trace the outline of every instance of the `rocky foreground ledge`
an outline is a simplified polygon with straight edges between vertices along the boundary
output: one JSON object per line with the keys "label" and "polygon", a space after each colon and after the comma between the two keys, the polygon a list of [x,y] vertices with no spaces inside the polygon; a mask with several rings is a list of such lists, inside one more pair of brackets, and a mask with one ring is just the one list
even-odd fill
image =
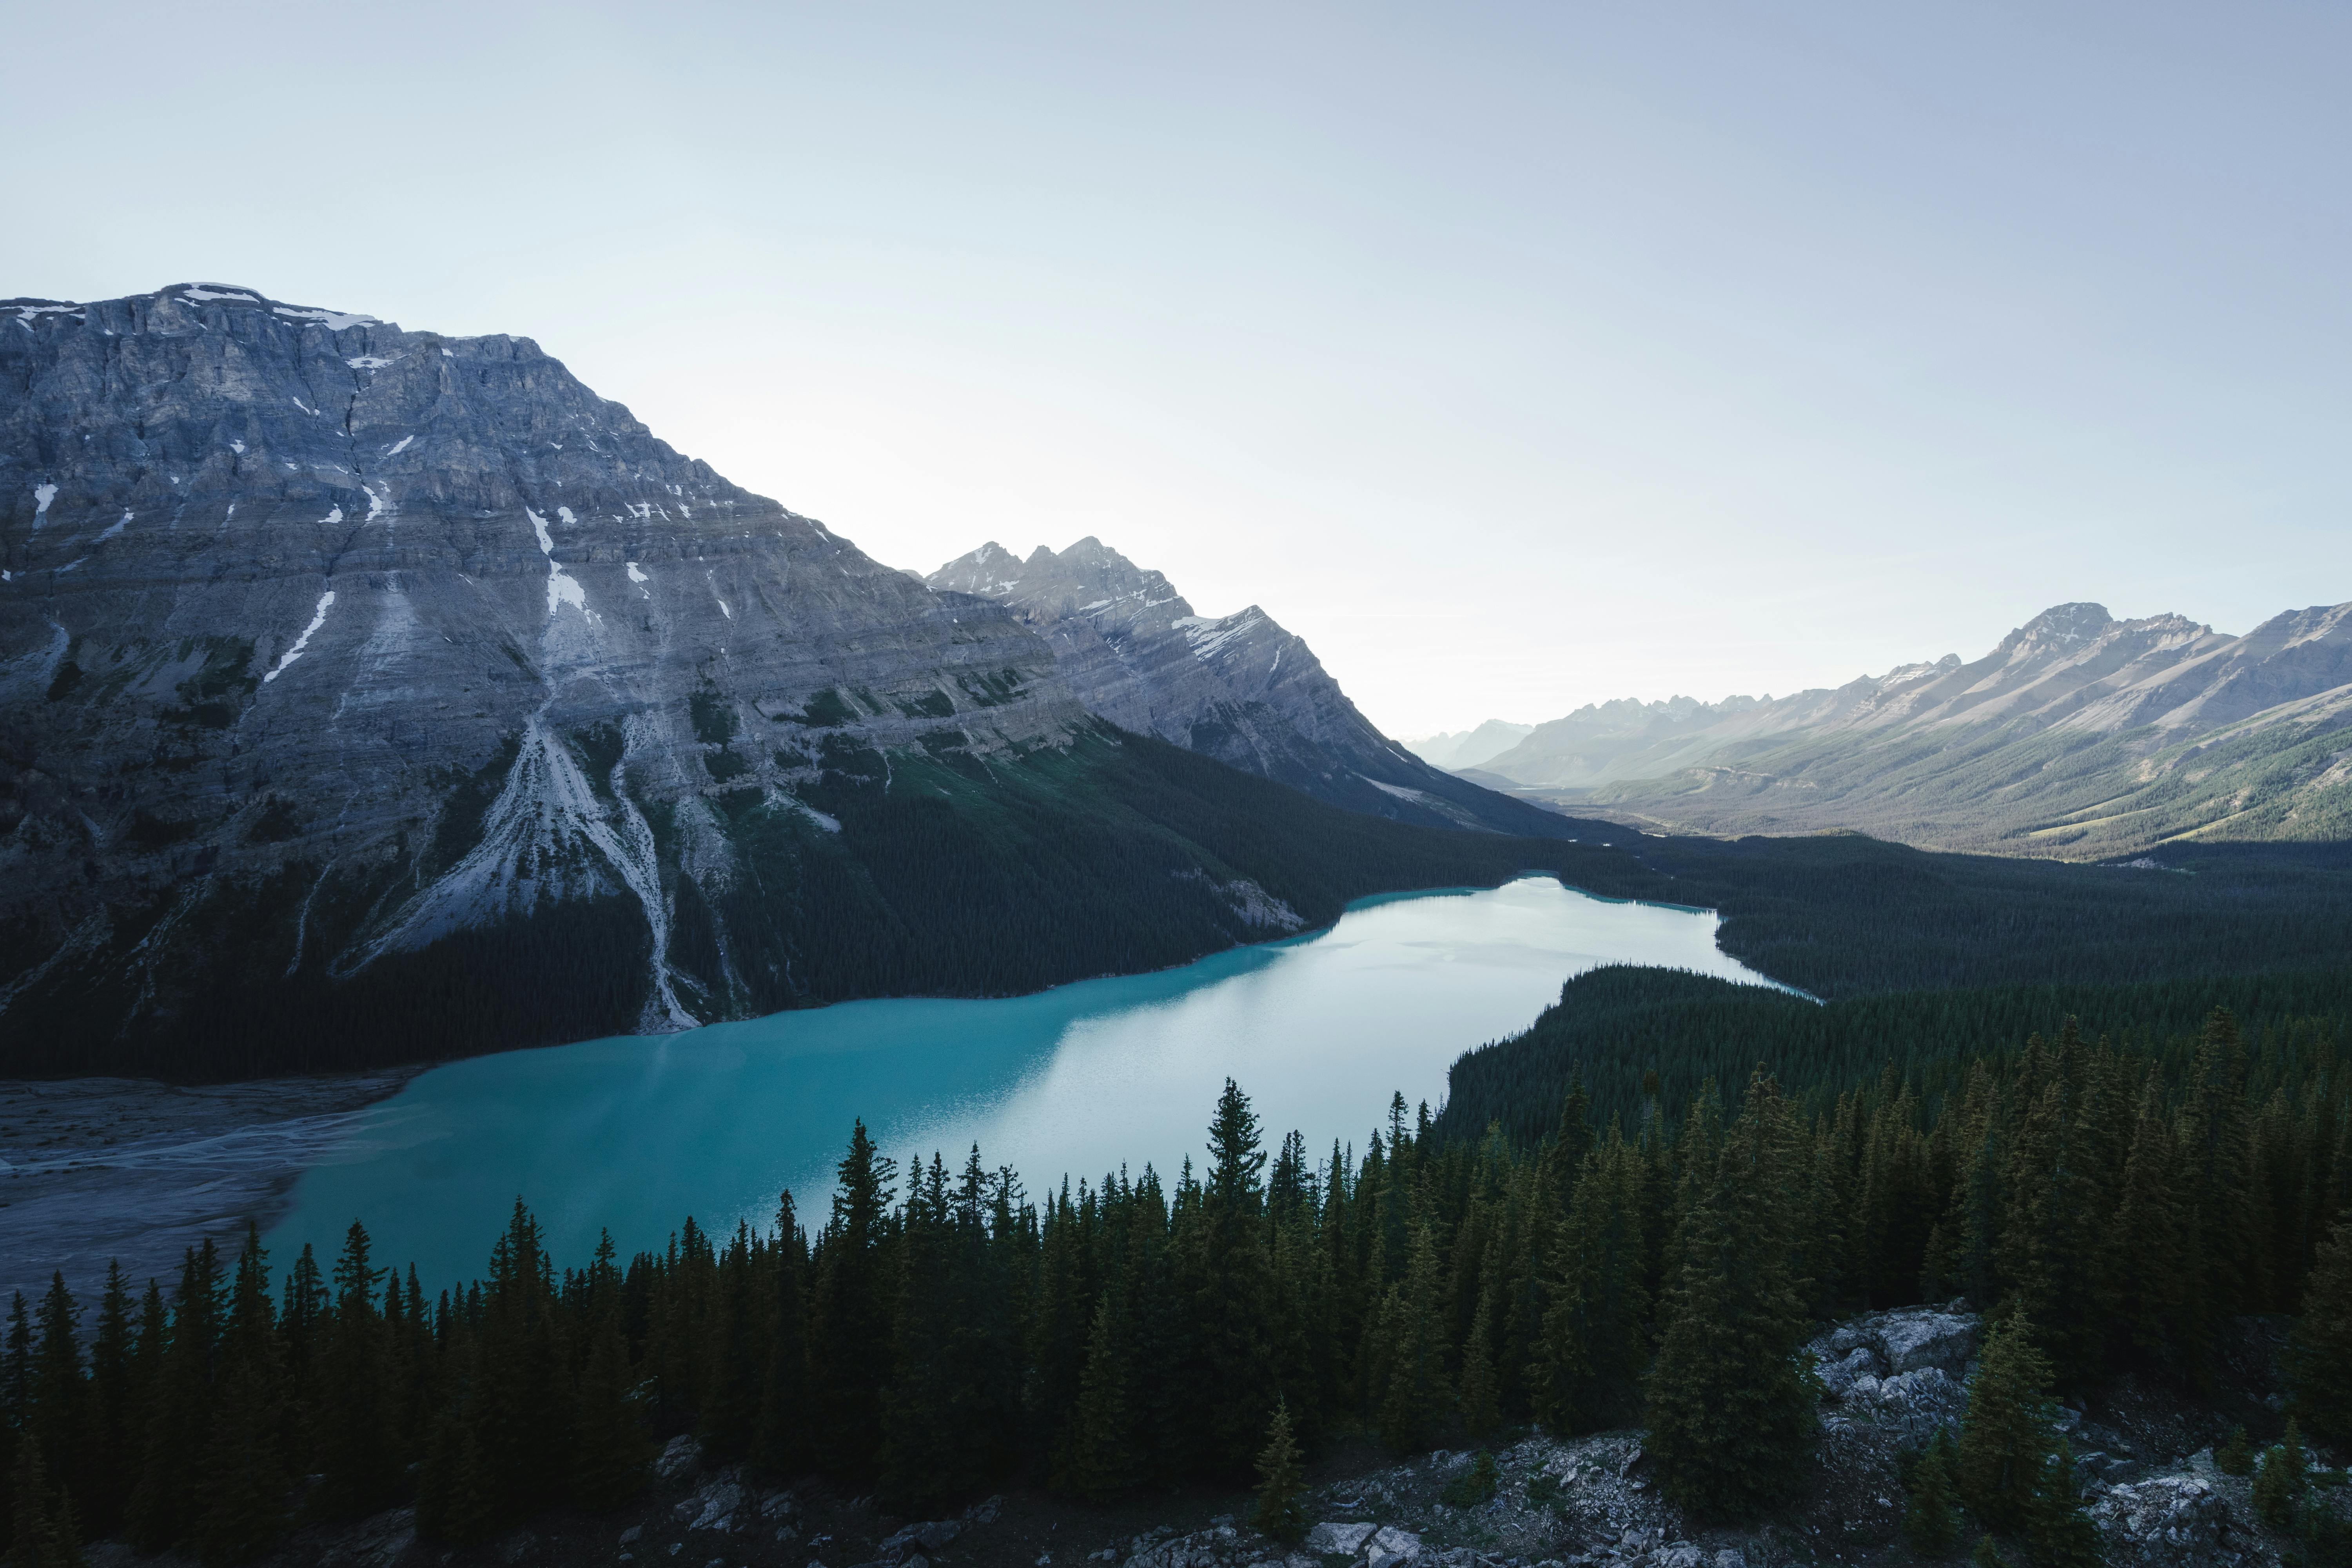
{"label": "rocky foreground ledge", "polygon": [[[1302,1500],[1313,1526],[1297,1544],[1277,1542],[1247,1527],[1248,1500],[1237,1494],[1171,1493],[1100,1510],[1032,1492],[988,1499],[950,1519],[902,1521],[813,1483],[776,1488],[738,1467],[707,1468],[691,1438],[674,1438],[662,1452],[647,1493],[612,1515],[555,1515],[488,1543],[453,1550],[416,1538],[413,1510],[396,1510],[353,1526],[299,1532],[268,1561],[276,1568],[458,1568],[606,1563],[614,1568],[1789,1568],[1798,1564],[1899,1564],[1923,1562],[1903,1540],[1899,1456],[1959,1421],[1982,1328],[1973,1313],[1919,1308],[1856,1318],[1823,1333],[1808,1347],[1824,1390],[1819,1479],[1811,1495],[1756,1528],[1708,1529],[1662,1499],[1639,1431],[1612,1431],[1566,1440],[1535,1435],[1497,1448],[1495,1495],[1470,1507],[1451,1500],[1476,1461],[1469,1449],[1321,1478]],[[2249,1321],[2231,1360],[2234,1386],[2217,1405],[2126,1383],[2089,1405],[2062,1413],[2109,1568],[2284,1568],[2296,1544],[2258,1524],[2248,1479],[2220,1472],[2213,1446],[2229,1426],[2276,1409],[2271,1327]],[[131,1568],[128,1549],[107,1542],[89,1552],[90,1568]],[[2352,1518],[2352,1487],[2313,1494],[2342,1517]],[[181,1568],[172,1558],[154,1558],[143,1568]],[[2008,1562],[2028,1562],[2021,1548],[2003,1548]]]}

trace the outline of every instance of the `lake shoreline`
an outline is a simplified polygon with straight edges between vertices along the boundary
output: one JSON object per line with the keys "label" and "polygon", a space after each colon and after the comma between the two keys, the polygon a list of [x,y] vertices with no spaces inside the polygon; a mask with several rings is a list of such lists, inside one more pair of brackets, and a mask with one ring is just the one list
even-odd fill
{"label": "lake shoreline", "polygon": [[80,1301],[96,1301],[110,1261],[120,1261],[135,1292],[152,1277],[171,1289],[184,1249],[208,1237],[233,1256],[249,1222],[267,1233],[288,1213],[296,1182],[367,1110],[394,1096],[429,1068],[428,1064],[347,1074],[245,1080],[226,1085],[181,1086],[146,1079],[95,1078],[0,1082],[0,1297],[19,1290],[31,1301],[60,1273]]}

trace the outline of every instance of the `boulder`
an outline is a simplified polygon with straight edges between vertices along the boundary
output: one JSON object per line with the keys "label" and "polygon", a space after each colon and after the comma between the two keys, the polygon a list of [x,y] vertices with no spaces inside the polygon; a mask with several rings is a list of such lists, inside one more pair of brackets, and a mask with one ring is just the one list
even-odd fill
{"label": "boulder", "polygon": [[701,1462],[701,1447],[689,1436],[682,1435],[671,1439],[655,1461],[654,1469],[657,1479],[674,1483],[689,1479],[700,1471]]}
{"label": "boulder", "polygon": [[895,1562],[918,1552],[933,1556],[961,1534],[962,1525],[958,1521],[934,1521],[907,1526],[885,1540],[877,1551],[877,1561]]}
{"label": "boulder", "polygon": [[1899,1434],[1907,1439],[1924,1441],[1941,1429],[1957,1425],[1966,1407],[1966,1389],[1949,1374],[1939,1368],[1927,1368],[1881,1378],[1866,1377],[1857,1380],[1845,1394],[1844,1403],[1848,1412],[1878,1426]]}
{"label": "boulder", "polygon": [[2228,1506],[2213,1486],[2197,1476],[2175,1473],[2111,1488],[2090,1502],[2088,1512],[2100,1530],[2110,1568],[2176,1568],[2237,1562],[2242,1554],[2228,1541],[2232,1532]]}
{"label": "boulder", "polygon": [[1818,1359],[1816,1370],[1829,1398],[1843,1399],[1858,1381],[1866,1377],[1875,1379],[1886,1370],[1877,1352],[1867,1345],[1856,1345],[1839,1359]]}
{"label": "boulder", "polygon": [[1967,1365],[1978,1350],[1981,1322],[1974,1314],[1959,1314],[1920,1309],[1881,1314],[1877,1331],[1878,1346],[1892,1373],[1898,1374],[1931,1369],[1940,1370],[1957,1381],[1965,1375]]}
{"label": "boulder", "polygon": [[1373,1533],[1365,1547],[1367,1568],[1405,1568],[1419,1562],[1424,1550],[1419,1536],[1392,1527],[1381,1527]]}
{"label": "boulder", "polygon": [[746,1499],[743,1488],[731,1475],[722,1474],[705,1479],[689,1497],[674,1506],[673,1514],[694,1531],[709,1530],[727,1531],[736,1528],[736,1516],[744,1510]]}
{"label": "boulder", "polygon": [[1316,1525],[1307,1533],[1304,1544],[1308,1552],[1318,1553],[1354,1555],[1378,1528],[1369,1523],[1326,1521]]}

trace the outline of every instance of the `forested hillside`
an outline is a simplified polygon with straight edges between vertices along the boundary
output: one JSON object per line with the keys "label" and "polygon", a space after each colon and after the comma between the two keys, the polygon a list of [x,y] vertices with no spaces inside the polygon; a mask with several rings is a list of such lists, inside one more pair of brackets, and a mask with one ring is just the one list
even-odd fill
{"label": "forested hillside", "polygon": [[36,1307],[16,1302],[1,1374],[17,1541],[119,1531],[142,1552],[179,1545],[218,1565],[256,1554],[298,1519],[352,1518],[412,1496],[427,1536],[474,1541],[557,1502],[610,1509],[642,1484],[656,1437],[691,1430],[712,1455],[787,1476],[814,1469],[918,1519],[1017,1477],[1096,1500],[1178,1478],[1244,1475],[1277,1419],[1308,1448],[1360,1430],[1402,1452],[1532,1419],[1561,1433],[1641,1423],[1669,1497],[1702,1518],[1750,1518],[1805,1484],[1818,1416],[1796,1352],[1820,1318],[1963,1294],[2002,1322],[1974,1398],[2010,1402],[2005,1424],[1972,1419],[1956,1460],[1959,1492],[1984,1522],[2063,1542],[2076,1515],[2038,1399],[2122,1373],[2200,1387],[2235,1314],[2302,1312],[2290,1365],[2305,1430],[2352,1441],[2352,1110],[2333,1037],[2280,1019],[2252,1039],[2217,1012],[2184,1051],[2086,1039],[2074,1029],[1974,1054],[1933,1085],[1895,1070],[1829,1097],[1767,1075],[1598,1121],[1579,1086],[1546,1140],[1451,1139],[1398,1099],[1360,1158],[1313,1158],[1293,1134],[1269,1157],[1245,1096],[1228,1083],[1200,1170],[1122,1172],[1034,1195],[980,1154],[895,1164],[856,1129],[829,1213],[811,1235],[786,1200],[772,1229],[711,1237],[688,1220],[661,1255],[551,1259],[521,1203],[478,1284],[435,1298],[373,1257],[359,1224],[336,1260],[190,1252],[174,1289],[113,1278],[86,1334],[61,1284]]}

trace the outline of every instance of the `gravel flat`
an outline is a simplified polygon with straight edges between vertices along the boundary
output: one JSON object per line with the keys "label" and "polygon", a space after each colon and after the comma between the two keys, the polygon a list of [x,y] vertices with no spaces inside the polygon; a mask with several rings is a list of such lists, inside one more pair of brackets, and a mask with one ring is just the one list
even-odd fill
{"label": "gravel flat", "polygon": [[[283,1210],[295,1178],[333,1146],[364,1108],[395,1092],[421,1069],[403,1068],[354,1075],[280,1079],[193,1089],[124,1078],[0,1083],[0,1299],[16,1289],[34,1299],[58,1270],[85,1303],[94,1303],[110,1259],[121,1259],[136,1289],[152,1276],[171,1289],[184,1249],[209,1235],[233,1257],[249,1218],[266,1231]],[[272,1258],[274,1283],[289,1259]]]}

